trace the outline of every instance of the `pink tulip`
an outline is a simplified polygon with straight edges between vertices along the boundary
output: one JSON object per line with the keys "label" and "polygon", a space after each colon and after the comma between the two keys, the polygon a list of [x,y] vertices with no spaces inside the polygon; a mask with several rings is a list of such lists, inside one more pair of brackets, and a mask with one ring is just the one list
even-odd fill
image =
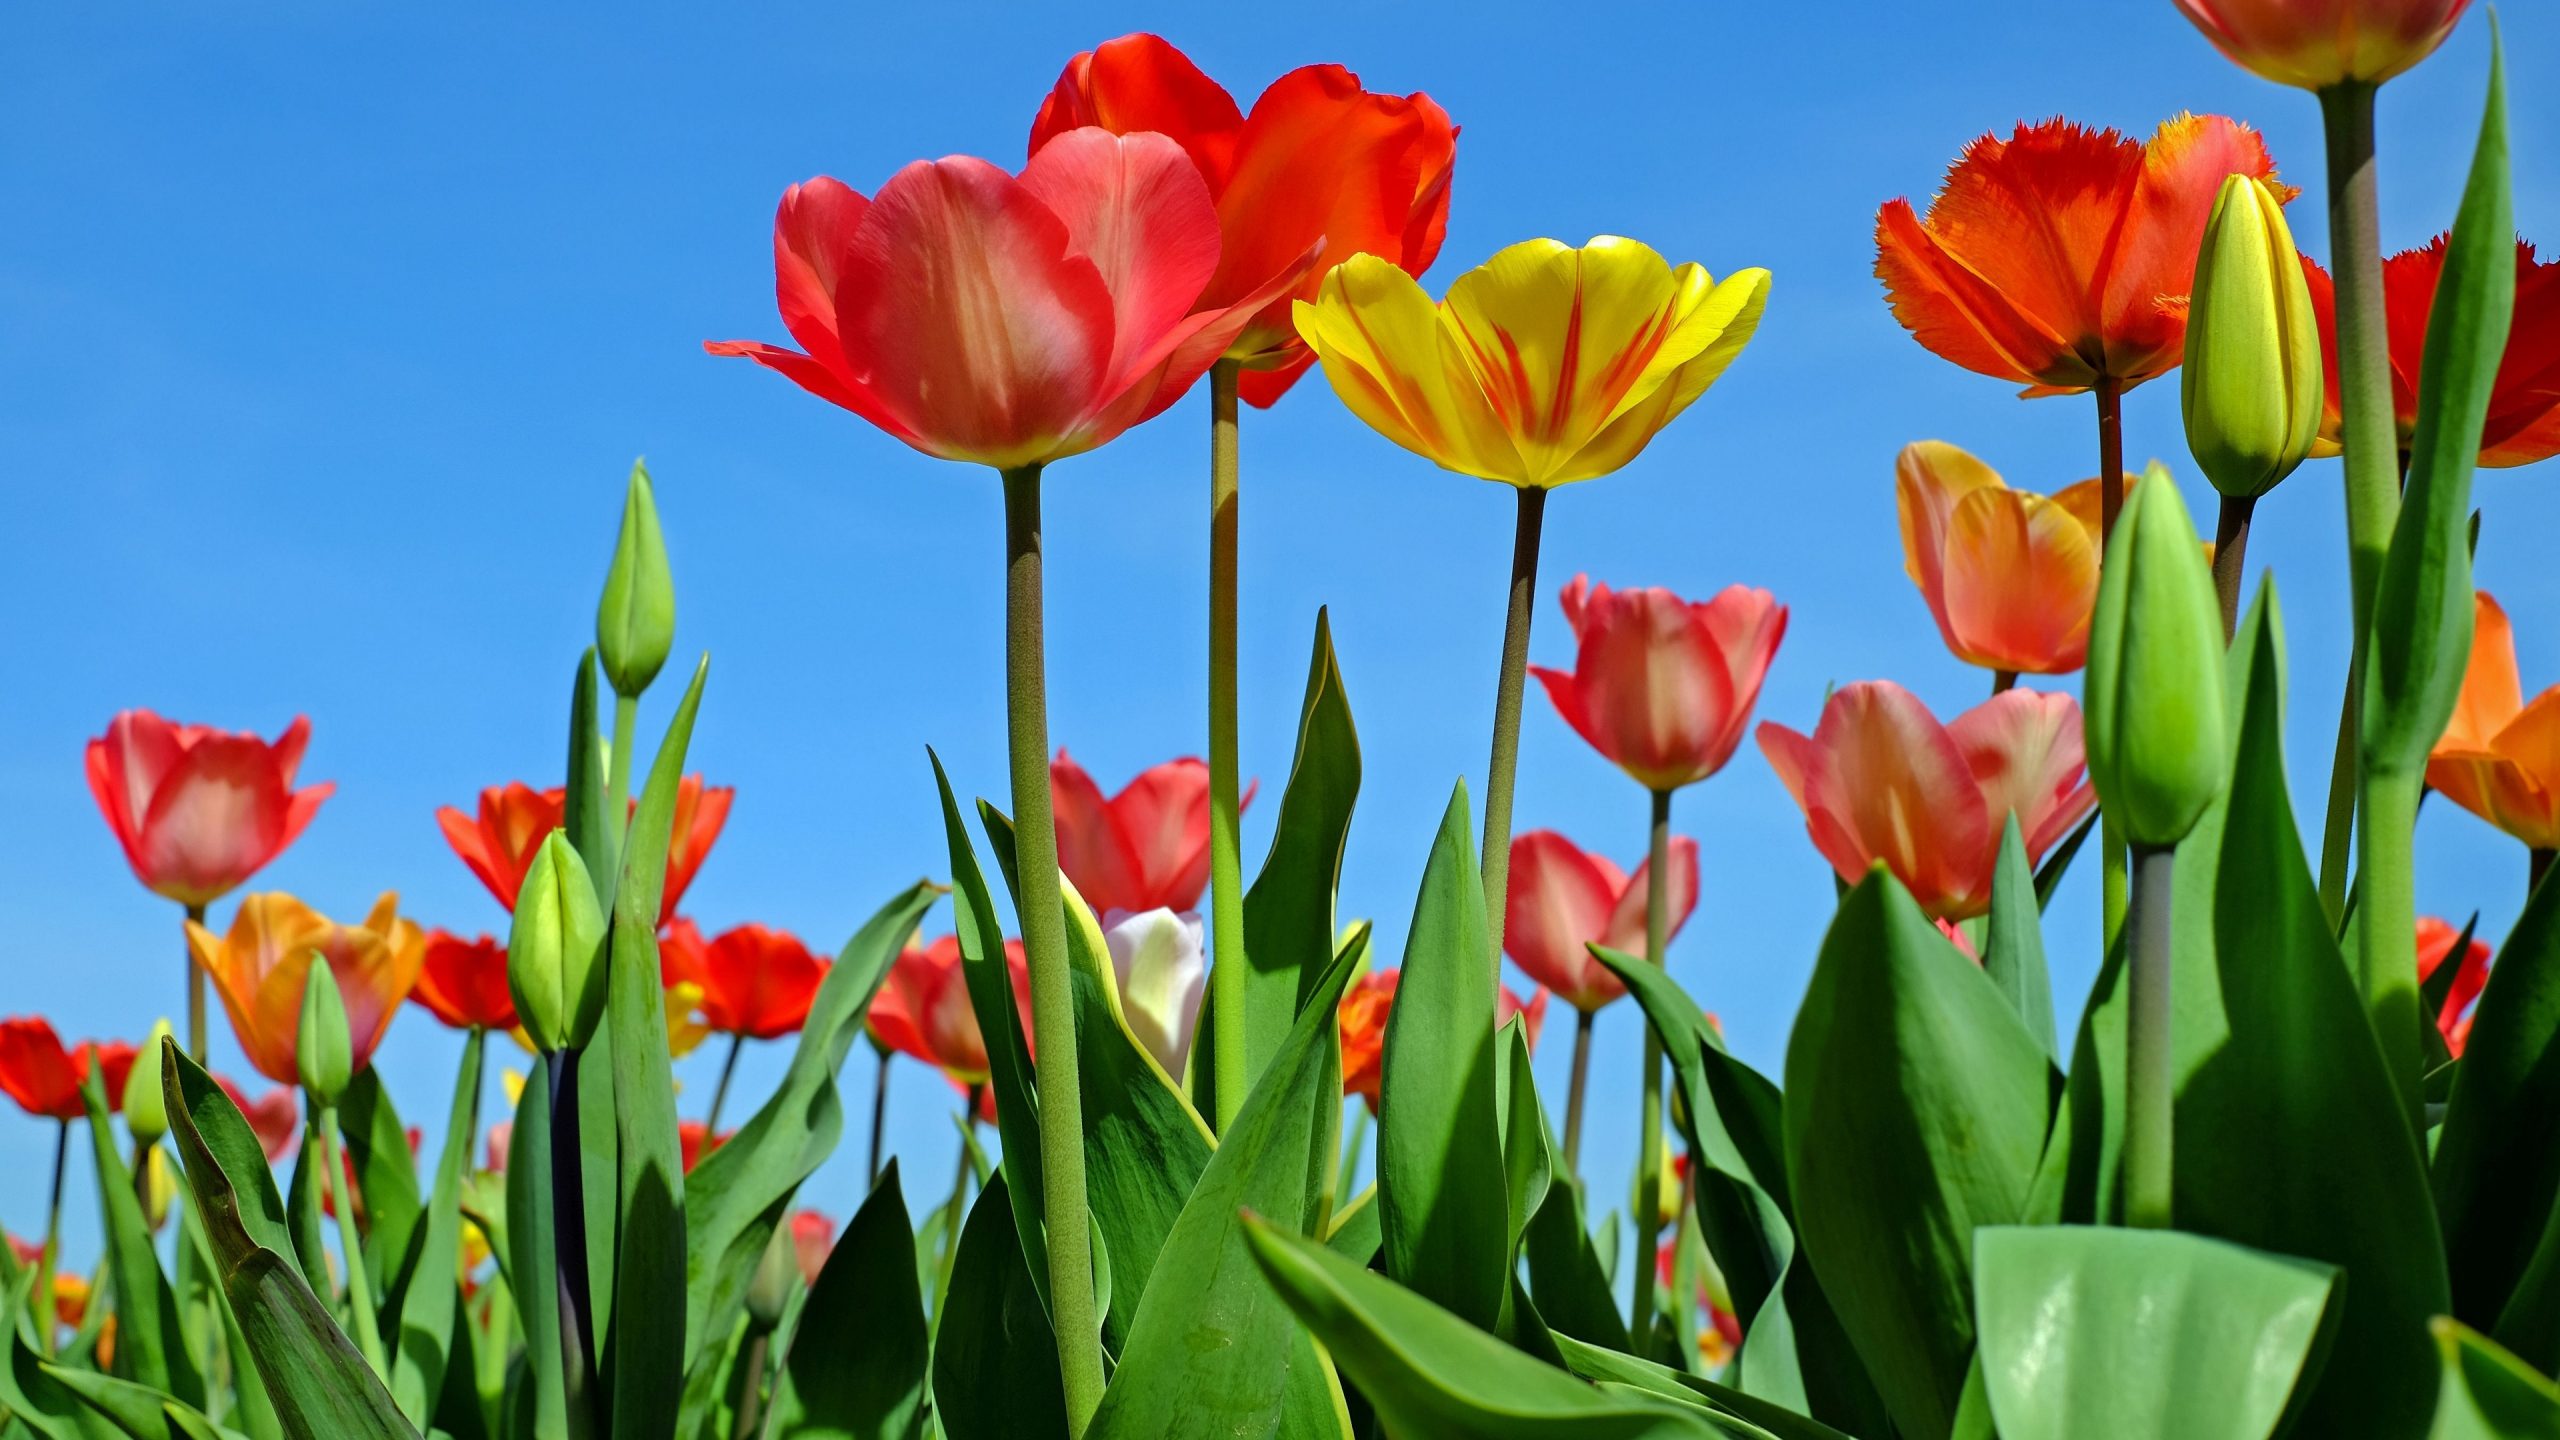
{"label": "pink tulip", "polygon": [[[1506,953],[1535,981],[1584,1013],[1598,1010],[1626,993],[1619,979],[1590,955],[1587,946],[1593,942],[1629,954],[1642,955],[1646,948],[1649,861],[1630,878],[1605,857],[1583,851],[1556,831],[1536,830],[1519,835],[1512,841],[1503,939]],[[1696,907],[1699,881],[1697,845],[1685,836],[1671,840],[1669,934],[1676,934]]]}
{"label": "pink tulip", "polygon": [[1982,914],[1989,908],[1992,876],[2006,818],[2016,814],[2030,862],[2036,861],[2096,806],[2095,791],[2086,779],[2079,705],[2068,695],[2011,689],[1942,726],[1917,698],[1889,680],[1850,684],[1832,695],[1811,738],[1772,722],[1758,727],[1760,747],[1807,817],[1810,836],[1844,881],[1857,884],[1873,864],[1883,863],[1932,917],[1957,920]]}
{"label": "pink tulip", "polygon": [[2377,84],[2408,70],[2434,52],[2461,18],[2470,0],[2174,0],[2184,14],[2230,59],[2267,80],[2316,91],[2347,83]]}
{"label": "pink tulip", "polygon": [[[1162,908],[1182,912],[1196,910],[1209,873],[1209,775],[1204,762],[1184,756],[1149,768],[1107,799],[1091,776],[1061,748],[1050,767],[1061,868],[1106,925],[1113,916]],[[1249,805],[1253,793],[1249,787],[1242,802]]]}
{"label": "pink tulip", "polygon": [[1579,646],[1573,672],[1531,667],[1564,719],[1593,746],[1649,789],[1665,792],[1706,778],[1722,768],[1736,749],[1784,632],[1787,613],[1767,591],[1734,586],[1703,603],[1691,603],[1660,587],[1615,592],[1578,574],[1559,597]]}
{"label": "pink tulip", "polygon": [[814,1208],[803,1208],[793,1213],[790,1223],[791,1240],[798,1268],[806,1284],[814,1286],[835,1245],[835,1225],[832,1219]]}
{"label": "pink tulip", "polygon": [[104,733],[86,745],[86,770],[92,793],[138,878],[152,891],[189,906],[204,906],[243,883],[292,843],[335,787],[331,784],[293,788],[310,727],[299,715],[272,744],[249,734],[171,723],[147,709],[119,712]]}

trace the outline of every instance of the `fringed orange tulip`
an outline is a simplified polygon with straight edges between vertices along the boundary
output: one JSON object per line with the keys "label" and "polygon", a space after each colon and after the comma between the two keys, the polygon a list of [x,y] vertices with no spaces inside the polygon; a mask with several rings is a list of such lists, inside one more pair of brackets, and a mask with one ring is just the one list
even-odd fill
{"label": "fringed orange tulip", "polygon": [[[482,790],[475,815],[447,805],[437,811],[438,824],[452,850],[511,912],[524,878],[544,840],[564,823],[566,792],[561,786],[538,791],[518,781]],[[698,774],[681,777],[676,797],[660,915],[662,925],[673,919],[685,892],[722,830],[735,796],[734,787],[711,787]]]}
{"label": "fringed orange tulip", "polygon": [[1579,574],[1562,592],[1559,600],[1578,641],[1573,671],[1531,666],[1559,713],[1592,746],[1651,791],[1670,791],[1706,778],[1722,768],[1737,748],[1785,630],[1787,611],[1767,591],[1733,585],[1706,602],[1690,602],[1662,587],[1614,591]]}
{"label": "fringed orange tulip", "polygon": [[[2456,973],[2436,1020],[2450,1053],[2458,1059],[2463,1053],[2471,1027],[2471,1010],[2488,981],[2493,955],[2492,946],[2476,937],[2470,938],[2456,963]],[[2454,956],[2456,942],[2463,939],[2463,932],[2438,916],[2421,916],[2416,923],[2418,979],[2421,985],[2427,984],[2439,968]]]}
{"label": "fringed orange tulip", "polygon": [[1187,912],[1197,908],[1209,871],[1209,779],[1206,765],[1188,756],[1151,767],[1107,799],[1090,775],[1061,748],[1050,767],[1062,870],[1106,925],[1115,912],[1135,913],[1160,908]]}
{"label": "fringed orange tulip", "polygon": [[49,1022],[40,1017],[22,1016],[0,1020],[0,1089],[31,1115],[65,1121],[78,1120],[86,1114],[80,1090],[94,1065],[99,1071],[108,1110],[120,1110],[126,1080],[136,1057],[134,1046],[118,1042],[85,1041],[75,1048],[66,1048]]}
{"label": "fringed orange tulip", "polygon": [[[2516,294],[2509,338],[2493,386],[2478,462],[2497,469],[2532,464],[2560,454],[2560,261],[2540,261],[2531,242],[2518,241]],[[2430,316],[2446,260],[2449,236],[2439,236],[2427,246],[2393,256],[2383,263],[2392,398],[2401,450],[2408,451],[2415,433],[2423,355]],[[2332,451],[2341,441],[2342,420],[2334,281],[2317,263],[2304,256],[2303,261],[2326,360],[2326,411],[2320,435]]]}
{"label": "fringed orange tulip", "polygon": [[2437,49],[2466,10],[2469,0],[2176,0],[2177,7],[2231,60],[2267,80],[2315,91],[2347,84],[2375,85],[2407,71]]}
{"label": "fringed orange tulip", "polygon": [[294,841],[335,787],[328,783],[296,789],[295,781],[309,734],[309,721],[299,715],[273,743],[249,734],[168,722],[147,709],[118,713],[104,734],[87,742],[86,768],[90,789],[136,875],[148,889],[183,904],[200,908],[242,884]]}
{"label": "fringed orange tulip", "polygon": [[[966,985],[961,950],[956,936],[944,936],[924,946],[910,945],[901,952],[867,1014],[866,1024],[878,1043],[939,1069],[956,1085],[967,1088],[985,1084],[989,1078],[989,1055]],[[1030,1022],[1029,984],[1025,953],[1020,940],[1008,939],[1004,950],[1017,1005],[1027,1028]]]}
{"label": "fringed orange tulip", "polygon": [[1897,317],[1927,349],[1964,368],[2025,386],[2030,396],[2081,392],[2107,381],[2126,389],[2173,370],[2182,361],[2188,297],[2203,233],[2224,178],[2235,173],[2271,180],[2275,169],[2258,133],[2225,117],[2181,115],[2163,124],[2147,143],[2059,119],[2018,127],[2008,140],[1987,134],[1966,147],[1923,219],[1906,200],[1891,200],[1877,214],[1877,272]]}
{"label": "fringed orange tulip", "polygon": [[2539,852],[2560,851],[2560,685],[2547,689],[2528,704],[2523,700],[2511,626],[2506,612],[2487,591],[2476,592],[2474,640],[2457,708],[2429,758],[2426,782],[2444,796]]}
{"label": "fringed orange tulip", "polygon": [[[1534,830],[1516,836],[1512,842],[1504,935],[1505,952],[1532,980],[1584,1013],[1595,1011],[1625,995],[1624,985],[1589,953],[1593,942],[1628,954],[1643,955],[1647,943],[1648,861],[1630,877],[1604,856],[1585,851],[1554,830]],[[1685,836],[1670,841],[1668,934],[1677,934],[1696,907],[1699,881],[1697,844]]]}
{"label": "fringed orange tulip", "polygon": [[[1345,992],[1338,1008],[1345,1095],[1360,1095],[1375,1113],[1382,1095],[1384,1034],[1400,977],[1400,969],[1387,969],[1369,972]],[[1499,990],[1495,1020],[1497,1030],[1517,1016],[1522,1019],[1526,1039],[1534,1051],[1548,1002],[1548,992],[1540,988],[1525,1002],[1506,985]]]}
{"label": "fringed orange tulip", "polygon": [[1988,465],[1953,444],[1925,440],[1905,447],[1896,465],[1897,506],[1907,573],[1918,587],[1950,652],[1967,663],[2011,674],[2064,674],[2085,664],[2100,558],[2100,483],[2094,479],[2070,485],[2050,496],[2012,489]]}
{"label": "fringed orange tulip", "polygon": [[470,940],[438,928],[427,935],[421,971],[409,998],[454,1029],[513,1030],[518,1022],[507,980],[508,952],[505,943],[485,934]]}
{"label": "fringed orange tulip", "polygon": [[[1089,125],[1120,134],[1153,130],[1174,139],[1194,161],[1216,205],[1221,239],[1220,267],[1200,303],[1213,306],[1241,298],[1314,251],[1329,265],[1362,253],[1379,256],[1411,275],[1421,275],[1437,256],[1445,231],[1457,129],[1427,95],[1394,96],[1365,91],[1357,75],[1338,65],[1307,65],[1272,82],[1247,113],[1180,50],[1153,34],[1132,34],[1071,59],[1038,113],[1029,144],[1035,154],[1055,137]],[[1313,298],[1320,278],[1310,269],[1296,286],[1259,310],[1225,352],[1246,365],[1238,393],[1249,403],[1268,407],[1298,379],[1312,359],[1296,332],[1289,301]]]}
{"label": "fringed orange tulip", "polygon": [[1956,921],[1986,912],[2004,823],[2014,813],[2031,862],[2041,857],[2095,807],[2096,795],[2086,776],[2079,705],[2068,695],[2011,689],[1942,726],[1915,695],[1887,680],[1844,686],[1831,696],[1811,737],[1770,721],[1758,728],[1760,748],[1806,816],[1810,836],[1843,881],[1854,884],[1881,861],[1932,917]]}
{"label": "fringed orange tulip", "polygon": [[226,937],[190,921],[187,930],[193,961],[212,979],[243,1051],[261,1073],[285,1085],[299,1082],[295,1049],[309,965],[317,953],[329,962],[346,1010],[355,1071],[366,1066],[417,979],[425,959],[425,934],[415,923],[397,915],[397,893],[385,892],[359,925],[337,924],[291,895],[265,892],[244,899]]}

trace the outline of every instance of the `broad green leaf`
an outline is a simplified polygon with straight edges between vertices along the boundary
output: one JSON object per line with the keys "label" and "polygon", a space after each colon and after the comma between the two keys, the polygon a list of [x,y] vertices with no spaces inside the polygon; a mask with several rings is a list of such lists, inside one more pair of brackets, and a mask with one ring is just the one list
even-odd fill
{"label": "broad green leaf", "polygon": [[1544,1322],[1554,1332],[1623,1353],[1632,1347],[1604,1270],[1585,1230],[1578,1187],[1562,1180],[1551,1185],[1521,1241],[1531,1292]]}
{"label": "broad green leaf", "polygon": [[1976,1234],[1976,1314],[1986,1391],[2003,1440],[2266,1440],[2274,1431],[2319,1336],[2336,1269],[2178,1232],[2084,1227],[1993,1227]]}
{"label": "broad green leaf", "polygon": [[1336,1001],[1354,966],[1356,951],[1347,948],[1322,978],[1205,1168],[1157,1258],[1156,1280],[1139,1301],[1127,1344],[1089,1433],[1096,1440],[1202,1440],[1233,1435],[1344,1435],[1332,1379],[1281,1301],[1264,1284],[1246,1249],[1241,1214],[1257,1211],[1300,1233],[1322,1230],[1325,1171],[1332,1164],[1341,1080]]}
{"label": "broad green leaf", "polygon": [[384,1304],[384,1327],[394,1347],[392,1389],[403,1414],[423,1431],[441,1392],[458,1309],[457,1256],[460,1243],[460,1191],[475,1140],[485,1033],[475,1029],[466,1036],[431,1196]]}
{"label": "broad green leaf", "polygon": [[2430,1440],[2560,1440],[2560,1388],[2503,1348],[2452,1319],[2439,1318],[2432,1326],[2441,1361],[2442,1377]]}
{"label": "broad green leaf", "polygon": [[1006,1174],[993,1175],[973,1206],[962,1232],[942,1313],[936,1326],[932,1372],[935,1419],[945,1440],[1013,1440],[1066,1435],[1067,1420],[1052,1331],[1017,1236]]}
{"label": "broad green leaf", "polygon": [[2239,643],[2248,663],[2237,760],[2219,852],[2214,949],[2228,1039],[2183,1087],[2177,1103],[2175,1218],[2181,1229],[2339,1266],[2345,1273],[2335,1353],[2308,1396],[2301,1422],[2304,1434],[2410,1434],[2423,1427],[2433,1363],[2423,1326],[2448,1303],[2446,1270],[2422,1152],[2314,886],[2293,816],[2283,765],[2280,617],[2271,599],[2256,607]]}
{"label": "broad green leaf", "polygon": [[1516,1017],[1502,1026],[1496,1036],[1496,1092],[1501,1101],[1499,1136],[1504,1161],[1509,1253],[1516,1258],[1527,1228],[1543,1205],[1555,1177],[1554,1147],[1537,1093],[1524,1022]]}
{"label": "broad green leaf", "polygon": [[349,1165],[354,1171],[365,1223],[362,1249],[375,1296],[388,1296],[424,1211],[407,1130],[375,1070],[369,1067],[353,1076],[337,1106]]}
{"label": "broad green leaf", "polygon": [[[561,1164],[577,1164],[584,1201],[584,1244],[592,1313],[600,1318],[614,1313],[615,1219],[620,1207],[619,1144],[613,1094],[612,1026],[600,1025],[571,1073],[576,1081],[578,1155],[562,1157]],[[588,871],[604,914],[613,914],[627,796],[606,794],[611,787],[606,745],[599,724],[596,656],[591,646],[582,655],[574,682],[565,755],[563,828]]]}
{"label": "broad green leaf", "polygon": [[919,1283],[915,1242],[893,1157],[876,1188],[848,1224],[812,1288],[796,1326],[792,1346],[776,1384],[770,1433],[802,1440],[914,1440],[922,1434],[930,1346]]}
{"label": "broad green leaf", "polygon": [[137,1440],[241,1440],[237,1432],[219,1427],[198,1409],[150,1387],[92,1371],[48,1363],[42,1368],[65,1390],[106,1420],[116,1433]]}
{"label": "broad green leaf", "polygon": [[47,1307],[41,1314],[30,1309],[30,1293],[37,1279],[32,1269],[14,1274],[5,1293],[0,1293],[0,1418],[0,1434],[18,1440],[6,1427],[13,1422],[45,1440],[109,1440],[119,1432],[56,1379],[37,1344],[34,1326],[52,1324],[50,1289],[37,1303]]}
{"label": "broad green leaf", "polygon": [[106,1241],[106,1271],[114,1286],[118,1326],[114,1368],[117,1374],[193,1404],[204,1400],[201,1372],[189,1350],[178,1301],[162,1270],[130,1171],[115,1153],[114,1130],[95,1069],[83,1077],[81,1091],[93,1144]]}
{"label": "broad green leaf", "polygon": [[1993,887],[1988,931],[1981,966],[2011,1004],[2046,1055],[2058,1063],[2061,1057],[2055,1028],[2052,994],[2041,932],[2041,906],[2015,814],[2005,820]]}
{"label": "broad green leaf", "polygon": [[1365,1267],[1375,1259],[1381,1245],[1381,1223],[1376,1188],[1373,1184],[1335,1215],[1324,1238],[1328,1247],[1345,1258]]}
{"label": "broad green leaf", "polygon": [[1495,1078],[1497,981],[1463,781],[1448,804],[1425,871],[1383,1044],[1383,1087],[1377,1127],[1383,1268],[1390,1277],[1484,1329],[1497,1324],[1510,1269],[1504,1169]]}
{"label": "broad green leaf", "polygon": [[520,1095],[512,1126],[505,1175],[505,1231],[507,1236],[510,1290],[524,1335],[525,1408],[541,1436],[565,1436],[569,1431],[555,1215],[550,1072],[564,1057],[542,1057]]}
{"label": "broad green leaf", "polygon": [[613,1096],[620,1171],[618,1229],[611,1317],[597,1316],[597,1342],[616,1440],[656,1440],[671,1433],[683,1390],[687,1302],[684,1191],[656,931],[677,790],[707,674],[706,656],[671,717],[626,836],[611,928],[606,1027],[612,1031]]}
{"label": "broad green leaf", "polygon": [[1704,1409],[1630,1390],[1606,1392],[1524,1354],[1386,1278],[1353,1265],[1281,1226],[1249,1218],[1244,1229],[1255,1258],[1275,1289],[1318,1338],[1398,1440],[1706,1440],[1711,1437],[1760,1435],[1756,1429],[1721,1422]]}
{"label": "broad green leaf", "polygon": [[2047,1130],[2049,1061],[1995,984],[1947,942],[1894,878],[1878,866],[1844,901],[1825,939],[1788,1049],[1784,1109],[1789,1185],[1803,1248],[1900,1431],[1912,1440],[1937,1440],[1950,1432],[1973,1343],[1970,1273],[1972,1236],[1979,1226],[2014,1223],[2023,1213]]}
{"label": "broad green leaf", "polygon": [[1844,1432],[1763,1399],[1706,1379],[1611,1349],[1560,1336],[1555,1339],[1565,1369],[1589,1381],[1622,1385],[1707,1408],[1753,1426],[1776,1440],[1849,1440]]}
{"label": "broad green leaf", "polygon": [[2074,829],[2034,872],[2034,891],[2039,909],[2048,907],[2077,854],[2099,824],[2100,816],[2092,813]]}

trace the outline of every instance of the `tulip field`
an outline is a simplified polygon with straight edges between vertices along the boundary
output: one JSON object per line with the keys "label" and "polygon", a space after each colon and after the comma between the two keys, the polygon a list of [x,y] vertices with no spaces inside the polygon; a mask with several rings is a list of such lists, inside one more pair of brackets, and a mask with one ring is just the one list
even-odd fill
{"label": "tulip field", "polygon": [[[0,1440],[2270,1440],[2560,1440],[2560,886],[2560,687],[2519,673],[2548,559],[2530,508],[2481,498],[2560,455],[2560,267],[2525,240],[2553,193],[2530,115],[2554,16],[2457,0],[2122,0],[2322,146],[2278,160],[2268,128],[2146,89],[2155,127],[1966,112],[1860,241],[1859,317],[1945,394],[2013,393],[2073,431],[2070,472],[2022,470],[1996,426],[1876,450],[1861,477],[1753,476],[1813,509],[1894,517],[1902,567],[1873,593],[1930,644],[1882,674],[1793,671],[1827,562],[1774,551],[1743,574],[1603,572],[1579,517],[1690,435],[1786,424],[1732,393],[1790,320],[1790,260],[1625,235],[1462,241],[1478,154],[1519,138],[1419,75],[1360,76],[1307,44],[1245,75],[1147,30],[1055,55],[1046,91],[955,61],[938,81],[1028,124],[1021,150],[895,162],[923,115],[824,142],[845,165],[773,192],[707,145],[665,159],[725,175],[731,294],[772,293],[680,343],[687,384],[822,426],[827,473],[756,481],[844,494],[864,522],[824,564],[867,588],[852,616],[793,611],[787,558],[718,573],[735,515],[654,460],[524,549],[581,597],[501,612],[546,648],[539,693],[497,693],[503,636],[373,646],[345,686],[414,690],[440,741],[502,727],[527,768],[403,817],[481,912],[278,883],[445,752],[413,742],[331,745],[335,697],[272,684],[255,638],[167,620],[259,699],[239,715],[154,704],[153,647],[127,656],[130,696],[11,767],[66,787],[77,743],[98,828],[32,841],[150,920],[153,954],[91,962],[14,942],[0,975],[0,1086],[12,1173],[0,1182]],[[858,708],[950,724],[894,759],[931,807],[899,837],[917,878],[853,887],[848,933],[706,918],[705,879],[802,785],[873,758]],[[1361,485],[1435,484],[1510,524],[1413,533],[1377,594],[1329,594],[1263,675],[1261,526],[1336,523],[1283,443],[1310,410],[1359,435]],[[1206,655],[1098,649],[1081,566],[1152,584],[1175,552],[1207,561],[1180,605]],[[742,627],[861,657],[966,624],[923,664],[863,663],[858,702],[713,656]],[[1420,624],[1440,584],[1482,614],[1463,692],[1408,695],[1432,752],[1364,737],[1362,716],[1454,645]],[[330,573],[382,535],[187,571],[198,591],[279,589],[277,625],[312,625]],[[1142,513],[1089,474],[1169,431],[1199,476],[1181,513]],[[2422,851],[2457,825],[2521,911],[2439,914]],[[2460,98],[2427,176],[2376,117],[2418,83]],[[1813,899],[1805,955],[1754,956],[1730,918]],[[870,796],[794,841],[793,864],[913,816]],[[1177,748],[1145,766],[1054,696],[1114,687],[1112,719]],[[1722,1013],[1741,971],[1803,982],[1747,1042]],[[2386,246],[2382,205],[2403,190],[2451,198],[2429,244]],[[775,785],[728,778],[723,706],[756,712]],[[1566,751],[1608,832],[1559,828],[1556,783],[1522,780]],[[383,562],[383,584],[432,623],[468,584]],[[1395,830],[1358,806],[1421,772],[1437,822]],[[659,220],[629,213],[525,249],[608,249]],[[388,529],[440,533],[439,501],[389,487]],[[1712,528],[1711,475],[1645,524]],[[1729,798],[1748,775],[1789,804],[1759,829]],[[968,547],[920,541],[921,510],[966,511]],[[473,178],[403,175],[479,222]],[[1141,673],[1180,667],[1200,697],[1173,714]],[[215,480],[134,508],[221,508]],[[1831,355],[1823,383],[1849,393],[1871,360]],[[1698,177],[1751,157],[1700,137]],[[2296,581],[2307,530],[2333,567]],[[580,412],[534,385],[543,425]]]}

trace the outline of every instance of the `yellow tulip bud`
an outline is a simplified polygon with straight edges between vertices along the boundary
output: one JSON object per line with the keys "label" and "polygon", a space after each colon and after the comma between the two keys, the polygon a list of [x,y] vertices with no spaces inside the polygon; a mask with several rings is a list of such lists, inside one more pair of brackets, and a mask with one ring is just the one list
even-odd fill
{"label": "yellow tulip bud", "polygon": [[523,1028],[545,1054],[583,1047],[593,1035],[604,1011],[606,924],[588,870],[563,831],[555,830],[544,840],[521,883],[509,941],[508,983]]}
{"label": "yellow tulip bud", "polygon": [[148,1143],[167,1133],[168,1125],[163,1080],[164,1069],[163,1042],[172,1036],[172,1025],[164,1018],[153,1025],[138,1050],[124,1089],[122,1110],[129,1132],[138,1140]]}
{"label": "yellow tulip bud", "polygon": [[2235,174],[2225,181],[2205,233],[2191,297],[2182,382],[2183,411],[2190,450],[2219,492],[2234,499],[2255,499],[2284,479],[2308,456],[2317,438],[2325,403],[2321,344],[2305,276],[2280,201],[2263,181]]}
{"label": "yellow tulip bud", "polygon": [[2198,537],[2174,482],[2155,464],[2134,488],[2107,548],[2091,630],[2086,685],[2085,737],[2088,769],[2105,809],[2136,848],[2168,848],[2184,838],[2227,783],[2223,632],[2220,604]]}

